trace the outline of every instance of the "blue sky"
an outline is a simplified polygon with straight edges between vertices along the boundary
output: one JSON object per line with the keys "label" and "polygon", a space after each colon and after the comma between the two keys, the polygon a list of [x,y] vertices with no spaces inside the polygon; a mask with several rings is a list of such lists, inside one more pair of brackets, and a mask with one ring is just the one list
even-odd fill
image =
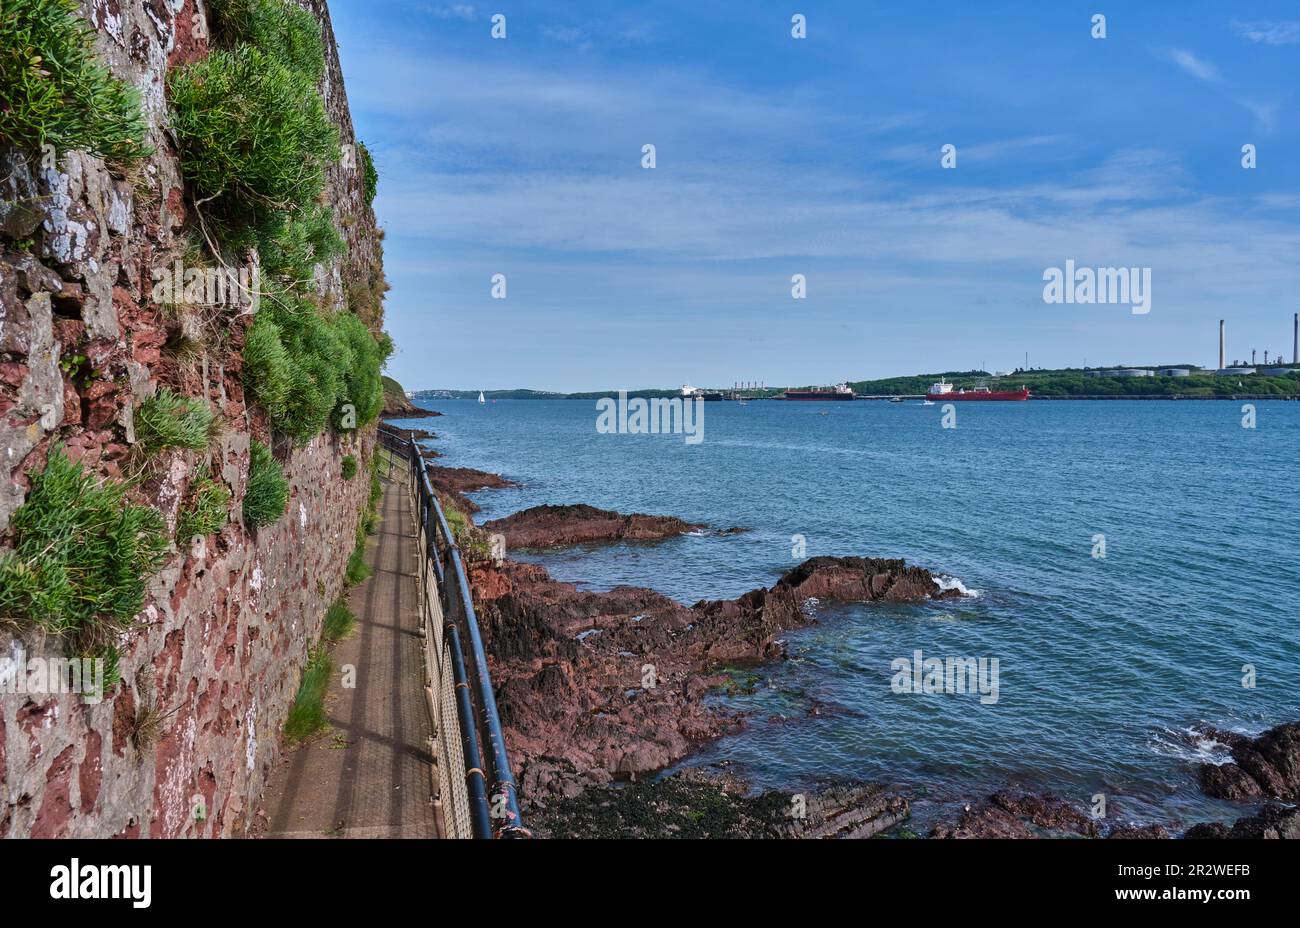
{"label": "blue sky", "polygon": [[[1300,308],[1300,3],[851,2],[445,3],[434,0],[338,0],[331,5],[354,119],[382,174],[376,209],[387,232],[388,326],[399,348],[388,369],[408,387],[580,389],[764,382],[781,386],[975,367],[1054,366],[1216,361],[1218,318],[1227,318],[1230,356],[1291,350],[1291,315]],[[1123,305],[1047,305],[1042,273],[1068,259],[1079,265],[1152,267],[1152,311],[1135,316]],[[790,298],[792,274],[807,276],[808,299]],[[507,299],[491,299],[490,277],[506,274]],[[957,145],[957,169],[940,168],[940,148]],[[506,15],[507,39],[490,38],[492,14]],[[794,12],[807,16],[807,39],[789,35]],[[1107,38],[1091,38],[1091,16],[1107,15]],[[1241,168],[1241,146],[1258,148],[1258,168]],[[657,168],[640,168],[645,143],[657,146]]]}

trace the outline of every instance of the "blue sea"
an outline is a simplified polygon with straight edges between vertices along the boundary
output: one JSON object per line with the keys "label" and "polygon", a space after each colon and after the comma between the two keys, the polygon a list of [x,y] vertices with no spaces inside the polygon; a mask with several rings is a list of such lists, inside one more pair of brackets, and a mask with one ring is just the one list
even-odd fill
{"label": "blue sea", "polygon": [[[1241,807],[1209,800],[1195,786],[1196,763],[1224,760],[1224,747],[1189,735],[1198,723],[1252,733],[1300,717],[1300,575],[1296,529],[1300,498],[1300,402],[1256,401],[1256,428],[1244,428],[1241,402],[1041,401],[958,405],[956,428],[941,428],[942,405],[874,403],[707,403],[703,441],[692,446],[679,435],[598,434],[595,402],[573,400],[427,401],[444,416],[401,423],[437,431],[444,464],[496,471],[521,483],[518,489],[478,493],[479,522],[543,503],[584,503],[625,512],[668,514],[746,533],[526,554],[559,578],[603,590],[623,583],[651,587],[688,604],[767,586],[805,557],[832,555],[900,557],[960,582],[970,595],[928,606],[809,604],[819,623],[786,636],[791,660],[761,667],[752,693],[716,698],[750,714],[745,731],[704,747],[689,763],[728,762],[758,787],[804,788],[842,779],[883,781],[908,787],[920,825],[951,803],[1008,787],[1053,791],[1086,807],[1101,792],[1114,819],[1174,825],[1247,814]],[[998,658],[999,700],[982,703],[977,693],[895,693],[891,663],[919,651],[926,657]]]}

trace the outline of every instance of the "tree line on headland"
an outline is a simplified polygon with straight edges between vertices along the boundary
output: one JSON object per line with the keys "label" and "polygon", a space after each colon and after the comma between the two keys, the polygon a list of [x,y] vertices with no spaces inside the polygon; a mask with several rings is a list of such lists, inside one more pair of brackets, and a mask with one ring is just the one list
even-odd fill
{"label": "tree line on headland", "polygon": [[[1099,376],[1091,369],[1021,370],[998,377],[981,370],[947,372],[847,382],[858,396],[915,396],[924,394],[937,380],[944,379],[958,389],[970,389],[980,384],[1028,387],[1032,396],[1041,398],[1153,396],[1195,398],[1229,398],[1243,395],[1289,397],[1300,396],[1300,367],[1284,375],[1246,374],[1218,375],[1210,371],[1201,371],[1191,364],[1146,368],[1153,372],[1174,367],[1189,370],[1188,376]],[[482,391],[486,399],[562,399],[595,400],[619,395],[617,390],[564,393],[523,389]],[[477,399],[479,390],[425,390],[415,392],[415,398],[422,400],[453,399]],[[661,398],[680,396],[678,389],[627,390],[628,397]],[[784,391],[783,386],[741,391],[744,396],[755,398],[778,398]],[[796,390],[820,385],[791,386]],[[720,388],[719,392],[729,393],[731,388]]]}

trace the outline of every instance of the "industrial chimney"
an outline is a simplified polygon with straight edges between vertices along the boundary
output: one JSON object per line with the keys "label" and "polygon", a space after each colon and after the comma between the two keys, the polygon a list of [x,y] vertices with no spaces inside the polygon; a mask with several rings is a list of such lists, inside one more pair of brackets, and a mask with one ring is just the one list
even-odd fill
{"label": "industrial chimney", "polygon": [[1219,353],[1219,369],[1221,370],[1226,367],[1225,341],[1225,321],[1221,319],[1220,324]]}

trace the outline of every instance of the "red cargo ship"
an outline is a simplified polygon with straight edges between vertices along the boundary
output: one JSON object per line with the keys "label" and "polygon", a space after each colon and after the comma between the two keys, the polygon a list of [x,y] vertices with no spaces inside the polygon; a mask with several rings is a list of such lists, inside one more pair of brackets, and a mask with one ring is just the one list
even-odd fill
{"label": "red cargo ship", "polygon": [[951,401],[955,400],[970,401],[1023,401],[1029,398],[1029,390],[1023,386],[1018,390],[992,390],[986,386],[978,386],[969,391],[964,389],[954,390],[953,386],[942,380],[932,386],[926,395],[927,401]]}

